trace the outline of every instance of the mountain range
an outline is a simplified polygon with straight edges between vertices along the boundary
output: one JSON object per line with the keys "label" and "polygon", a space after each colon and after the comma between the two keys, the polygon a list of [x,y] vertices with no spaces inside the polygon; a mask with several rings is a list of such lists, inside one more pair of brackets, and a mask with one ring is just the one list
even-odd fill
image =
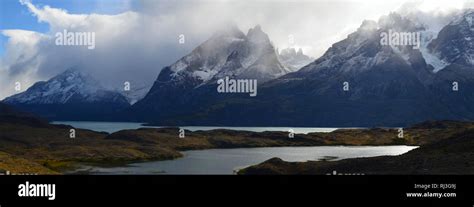
{"label": "mountain range", "polygon": [[[216,94],[214,85],[205,92],[193,87],[177,93],[184,98],[182,102],[164,101],[170,104],[152,116],[144,117],[146,121],[169,125],[228,125],[253,126],[403,126],[427,120],[451,119],[456,120],[474,120],[474,86],[474,68],[472,62],[473,29],[472,24],[473,11],[469,10],[456,16],[435,35],[429,36],[424,34],[434,31],[429,24],[395,13],[384,16],[377,21],[364,21],[360,27],[345,39],[332,45],[321,57],[297,71],[285,74],[259,84],[257,98],[238,94]],[[415,49],[410,45],[381,45],[381,34],[390,31],[413,33],[421,33],[422,37],[419,49]],[[145,98],[137,107],[144,111],[149,111],[147,104],[158,103],[157,99],[149,101]],[[454,81],[459,85],[458,90],[453,90]],[[172,94],[160,96],[169,100]],[[343,90],[346,83],[348,91]],[[154,92],[153,87],[149,94]]]}
{"label": "mountain range", "polygon": [[[423,20],[409,15],[394,13],[381,17],[378,21],[364,21],[359,28],[344,39],[334,44],[320,57],[314,60],[303,54],[302,50],[285,49],[280,52],[274,47],[268,35],[257,25],[245,34],[235,24],[218,31],[202,44],[173,64],[162,69],[153,85],[144,98],[129,107],[129,101],[122,94],[102,88],[98,82],[76,71],[69,70],[46,82],[39,82],[23,93],[7,98],[4,102],[53,119],[96,119],[104,114],[114,114],[114,120],[138,121],[162,125],[290,126],[350,127],[363,126],[404,126],[428,120],[474,120],[474,10],[466,10],[451,17],[446,25],[438,28]],[[254,97],[237,93],[217,93],[218,80],[226,77],[232,79],[252,79],[258,81],[258,95]],[[415,48],[410,45],[385,45],[381,43],[381,35],[391,32],[421,33],[420,48]]]}

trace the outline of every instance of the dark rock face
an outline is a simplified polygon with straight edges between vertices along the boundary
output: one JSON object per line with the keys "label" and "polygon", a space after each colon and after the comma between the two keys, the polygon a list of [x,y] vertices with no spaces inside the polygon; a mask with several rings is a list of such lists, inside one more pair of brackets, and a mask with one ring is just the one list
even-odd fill
{"label": "dark rock face", "polygon": [[450,63],[474,67],[474,11],[470,11],[461,16],[442,29],[439,33],[437,38],[430,43],[428,47],[432,52],[440,55],[441,59],[446,61]]}
{"label": "dark rock face", "polygon": [[[439,33],[437,39],[433,40],[428,46],[434,53],[439,55],[442,60],[449,63],[449,65],[437,73],[430,88],[436,96],[438,101],[445,106],[445,110],[449,110],[453,118],[464,120],[471,120],[474,116],[474,27],[474,11],[468,11],[445,27]],[[452,90],[456,84],[457,91]]]}

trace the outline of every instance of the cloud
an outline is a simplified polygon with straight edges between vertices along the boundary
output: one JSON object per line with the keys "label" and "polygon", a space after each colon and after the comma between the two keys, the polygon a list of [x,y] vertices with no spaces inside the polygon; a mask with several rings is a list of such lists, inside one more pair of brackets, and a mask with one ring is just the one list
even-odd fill
{"label": "cloud", "polygon": [[[123,82],[127,81],[140,86],[153,83],[161,68],[174,62],[211,36],[215,31],[234,21],[244,32],[258,24],[268,33],[275,46],[279,48],[292,47],[303,48],[304,52],[315,57],[322,55],[326,49],[352,32],[366,19],[376,20],[381,16],[399,8],[405,2],[398,0],[334,0],[330,1],[324,0],[313,1],[301,0],[290,1],[284,0],[193,0],[172,1],[168,0],[136,0],[132,11],[131,1],[123,1],[119,7],[124,11],[117,14],[73,14],[64,9],[47,6],[39,7],[29,0],[19,0],[38,21],[49,25],[49,31],[43,34],[31,31],[17,30],[5,30],[1,33],[9,38],[4,55],[0,61],[0,99],[15,93],[12,83],[19,81],[25,88],[40,80],[46,80],[71,67],[78,67],[90,73],[109,88],[118,88],[123,86]],[[55,46],[55,34],[66,30],[72,32],[96,32],[96,46],[94,50],[89,50],[85,47]],[[186,44],[178,44],[179,34],[185,34]],[[105,4],[98,0],[97,7],[106,7],[111,4]],[[294,39],[294,44],[289,41],[290,34]],[[413,5],[419,7],[420,3],[415,0]]]}
{"label": "cloud", "polygon": [[6,52],[5,57],[0,60],[0,87],[3,87],[0,91],[0,97],[3,97],[20,92],[15,90],[15,83],[18,82],[22,83],[21,91],[23,91],[38,80],[36,73],[36,71],[41,61],[38,55],[39,49],[39,42],[49,37],[42,34],[30,31],[20,30],[5,30],[1,33],[10,38],[6,46],[7,54]]}
{"label": "cloud", "polygon": [[[3,80],[0,82],[2,89],[0,99],[18,92],[13,90],[15,81],[21,82],[24,89],[30,86],[35,82],[41,80],[46,80],[57,74],[71,67],[77,67],[93,75],[105,86],[111,88],[123,87],[123,82],[128,81],[135,85],[139,86],[152,83],[161,68],[179,58],[185,52],[170,48],[177,46],[177,35],[168,33],[165,27],[162,31],[156,31],[149,26],[151,22],[142,14],[132,11],[123,12],[115,15],[92,14],[72,14],[65,10],[48,6],[38,7],[30,1],[23,0],[19,2],[27,7],[31,14],[36,17],[38,21],[49,24],[49,31],[44,34],[31,31],[19,30],[5,30],[1,33],[8,37],[5,55],[1,59],[0,73]],[[85,47],[75,46],[65,46],[55,45],[55,33],[65,31],[72,32],[94,32],[96,37],[96,46],[94,50],[90,50]],[[187,51],[186,46],[181,49]]]}

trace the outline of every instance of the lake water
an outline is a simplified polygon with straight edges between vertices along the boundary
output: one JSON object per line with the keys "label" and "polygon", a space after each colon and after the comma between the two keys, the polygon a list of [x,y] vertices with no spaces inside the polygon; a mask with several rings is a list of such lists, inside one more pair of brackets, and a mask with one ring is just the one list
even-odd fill
{"label": "lake water", "polygon": [[355,147],[351,146],[319,146],[317,147],[280,147],[258,148],[220,149],[184,151],[185,156],[175,160],[136,163],[121,167],[104,168],[102,167],[85,167],[80,170],[86,170],[90,173],[95,174],[233,174],[234,170],[260,163],[274,157],[278,157],[288,161],[299,161],[318,160],[330,157],[337,158],[334,160],[361,157],[370,157],[386,155],[399,155],[407,152],[415,148],[414,146],[359,146]]}
{"label": "lake water", "polygon": [[[386,155],[397,155],[405,153],[417,147],[410,146],[317,146],[315,147],[279,147],[257,148],[221,149],[197,150],[183,152],[185,156],[175,160],[160,161],[136,163],[121,167],[115,167],[109,168],[85,166],[79,171],[83,170],[93,174],[233,174],[236,169],[240,169],[244,167],[257,164],[274,157],[278,157],[288,161],[299,161],[318,160],[330,157],[334,160],[361,157],[370,157]],[[158,128],[160,127],[142,126],[142,123],[124,122],[95,122],[73,121],[63,121],[61,122],[52,122],[52,124],[64,124],[79,128],[87,129],[111,133],[122,130],[129,129],[136,129],[145,127],[152,128]],[[338,128],[300,128],[278,127],[218,127],[206,126],[202,127],[190,126],[180,127],[191,131],[219,129],[244,130],[257,132],[270,131],[283,131],[288,132],[289,129],[293,129],[295,133],[324,132],[331,132]]]}
{"label": "lake water", "polygon": [[[68,125],[72,126],[76,128],[88,129],[101,132],[106,132],[111,133],[127,129],[150,128],[162,128],[158,126],[143,126],[143,123],[129,122],[99,122],[77,121],[56,121],[51,124],[61,124]],[[203,126],[184,126],[179,128],[181,128],[192,131],[205,130],[221,129],[240,130],[251,131],[255,132],[272,131],[282,131],[287,132],[291,129],[296,133],[301,133],[306,134],[312,132],[332,132],[338,128],[314,128],[296,127],[292,128],[288,127],[225,127]]]}

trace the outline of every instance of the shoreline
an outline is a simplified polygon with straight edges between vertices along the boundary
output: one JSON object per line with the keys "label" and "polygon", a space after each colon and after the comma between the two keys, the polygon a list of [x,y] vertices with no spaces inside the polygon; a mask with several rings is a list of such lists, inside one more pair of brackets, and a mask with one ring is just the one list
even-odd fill
{"label": "shoreline", "polygon": [[[328,146],[326,145],[321,146],[292,146],[262,147],[233,148],[215,148],[194,150],[180,151],[183,156],[172,159],[156,160],[146,160],[128,161],[112,163],[78,163],[78,169],[73,169],[69,172],[63,172],[66,174],[80,174],[84,173],[91,174],[95,174],[89,172],[96,167],[101,168],[109,168],[124,167],[128,167],[128,165],[139,164],[151,162],[171,161],[185,158],[187,153],[192,152],[206,151],[219,150],[240,150],[250,149],[287,148],[297,148],[320,147],[341,147],[348,148],[355,147],[353,148],[376,147],[415,147],[409,150],[410,151],[419,147],[418,146],[396,145],[374,146],[365,145],[363,146],[341,145]],[[333,156],[329,156],[327,155],[317,159],[321,161],[325,160],[328,161],[337,160],[341,157]],[[252,164],[247,164],[244,166],[236,166],[237,170],[233,169],[235,175],[239,170],[258,164],[257,162]],[[398,156],[396,155],[376,155],[379,156]],[[348,158],[342,158],[345,159],[350,159]],[[372,157],[371,155],[367,157]]]}
{"label": "shoreline", "polygon": [[[0,122],[0,130],[4,129],[5,134],[0,140],[0,152],[4,152],[16,157],[26,159],[56,173],[62,173],[66,169],[72,169],[80,163],[93,163],[97,165],[113,165],[117,164],[124,165],[136,162],[161,161],[175,159],[182,157],[182,151],[193,150],[216,149],[252,148],[263,147],[330,146],[392,146],[396,145],[419,146],[448,138],[455,133],[470,128],[474,128],[474,123],[466,122],[427,122],[405,129],[405,139],[397,138],[398,131],[394,129],[381,128],[367,129],[342,129],[327,133],[321,132],[302,134],[295,134],[293,138],[288,138],[288,133],[282,132],[256,132],[219,129],[192,132],[185,130],[186,138],[178,138],[178,128],[143,128],[131,130],[123,130],[110,134],[75,128],[77,137],[73,139],[68,138],[70,126],[45,124],[40,125],[16,123]],[[32,173],[26,168],[15,173]]]}

